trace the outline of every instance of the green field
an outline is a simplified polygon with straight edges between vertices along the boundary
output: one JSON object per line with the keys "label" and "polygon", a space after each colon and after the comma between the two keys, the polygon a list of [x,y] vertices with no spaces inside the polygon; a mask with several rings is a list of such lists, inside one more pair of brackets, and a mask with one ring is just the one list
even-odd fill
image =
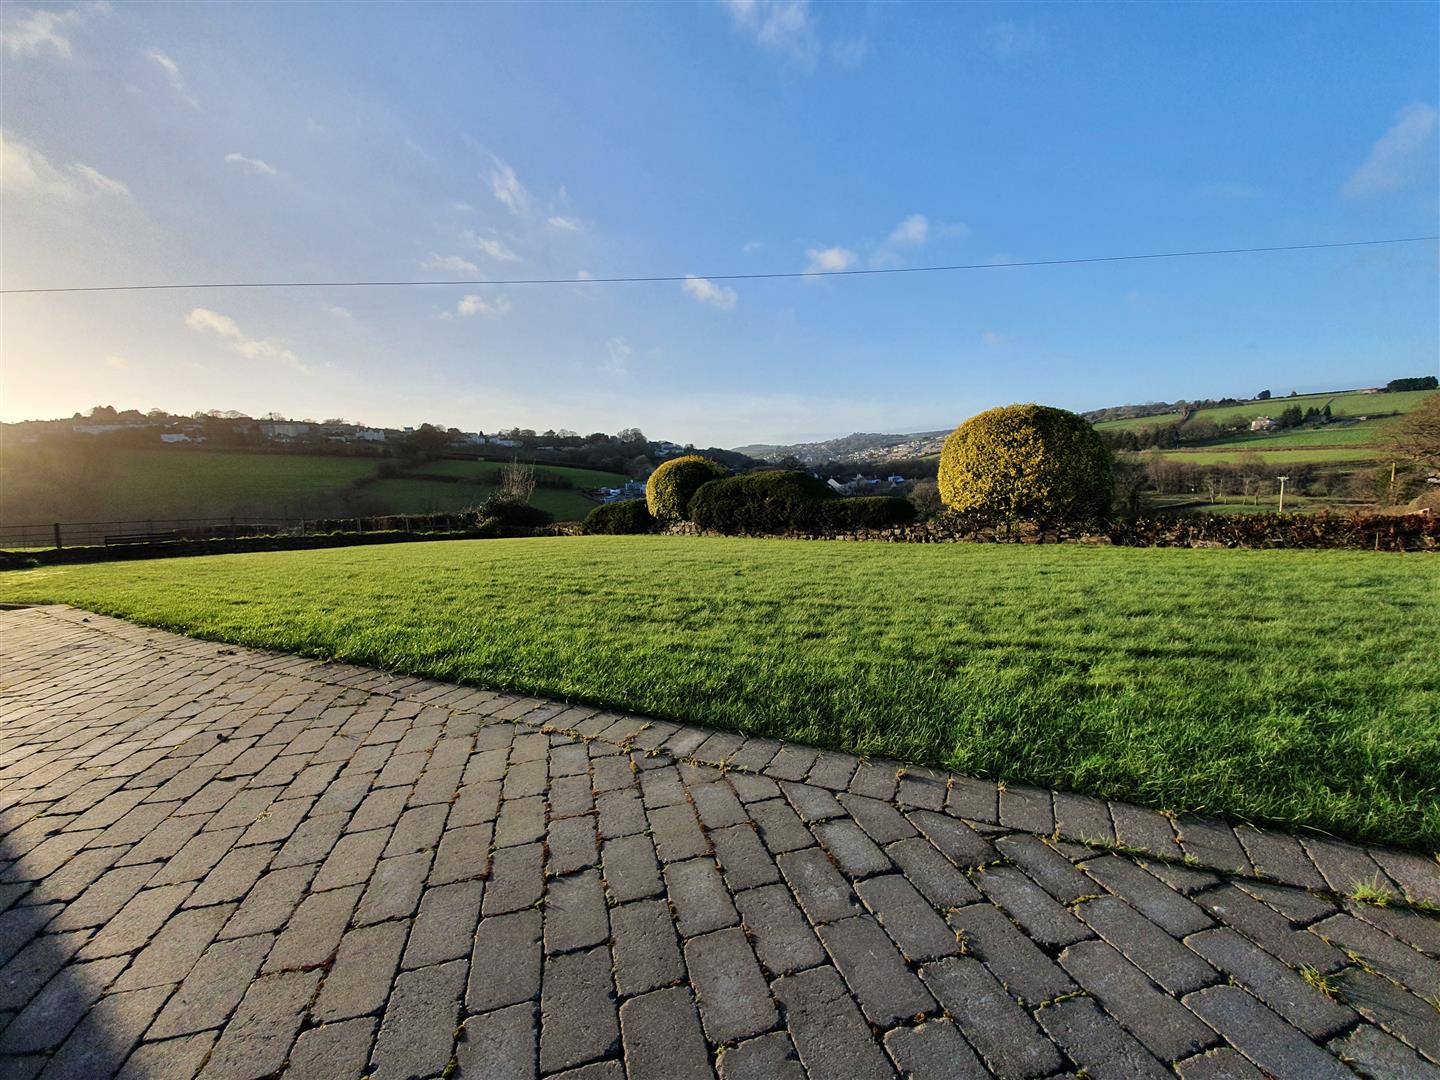
{"label": "green field", "polygon": [[[407,476],[375,479],[383,461],[402,468],[402,463],[374,457],[214,450],[189,447],[139,448],[83,440],[60,447],[5,446],[0,454],[0,524],[21,524],[269,516],[289,519],[404,514],[459,510],[474,506],[496,489],[498,462],[436,461],[412,467],[421,474],[473,477],[478,483],[448,483]],[[564,477],[574,489],[537,488],[531,502],[562,520],[581,520],[596,504],[582,492],[625,482],[626,478],[609,472],[537,464],[537,474]]]}
{"label": "green field", "polygon": [[[620,487],[631,479],[620,474],[604,471],[544,464],[535,464],[536,476],[552,476],[565,479],[578,490],[592,490],[599,487]],[[492,482],[497,482],[502,463],[487,461],[440,460],[427,463],[417,470],[430,475],[458,476]]]}
{"label": "green field", "polygon": [[573,699],[1137,802],[1427,848],[1440,846],[1440,563],[1432,556],[1356,552],[1117,549],[1074,546],[908,545],[656,537],[588,537],[436,543],[58,567],[0,574],[0,600],[67,602],[200,636]]}
{"label": "green field", "polygon": [[1210,465],[1240,462],[1246,455],[1257,454],[1266,464],[1364,464],[1378,460],[1375,452],[1367,447],[1351,447],[1287,448],[1268,450],[1247,444],[1226,447],[1202,448],[1159,451],[1163,456],[1171,460],[1200,465]]}
{"label": "green field", "polygon": [[[414,478],[403,477],[391,479],[383,479],[365,487],[365,503],[385,509],[372,512],[390,514],[418,514],[459,511],[475,507],[496,490],[496,485],[476,483],[452,483]],[[531,505],[551,513],[558,521],[582,519],[598,504],[577,491],[537,487],[530,498]],[[424,471],[431,472],[433,464],[424,466]]]}
{"label": "green field", "polygon": [[[1292,403],[1302,409],[1331,407],[1334,418],[1368,417],[1329,426],[1300,428],[1274,432],[1239,432],[1193,446],[1158,451],[1168,459],[1204,466],[1237,463],[1242,454],[1258,453],[1266,464],[1372,465],[1393,459],[1388,440],[1402,417],[1440,390],[1373,394],[1353,393],[1304,395],[1194,412],[1192,420],[1207,420],[1223,425],[1260,416],[1275,417]],[[1178,413],[1159,416],[1110,421],[1095,425],[1099,431],[1136,431],[1177,422]]]}

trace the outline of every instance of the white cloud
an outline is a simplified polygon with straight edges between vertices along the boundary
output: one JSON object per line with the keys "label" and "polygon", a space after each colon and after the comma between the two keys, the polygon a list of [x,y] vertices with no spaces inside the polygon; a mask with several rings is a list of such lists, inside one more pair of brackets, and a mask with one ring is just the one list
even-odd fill
{"label": "white cloud", "polygon": [[992,331],[987,331],[981,334],[982,344],[987,347],[996,347],[1005,343],[1006,338],[1002,335]]}
{"label": "white cloud", "polygon": [[146,57],[162,69],[167,76],[173,90],[183,101],[193,107],[198,107],[198,103],[188,90],[178,65],[168,54],[157,49],[146,52]]}
{"label": "white cloud", "polygon": [[888,237],[887,244],[894,247],[915,247],[924,245],[929,237],[929,223],[927,218],[920,214],[912,214],[899,223]]}
{"label": "white cloud", "polygon": [[733,310],[737,301],[737,292],[733,289],[718,285],[708,279],[687,274],[681,288],[689,295],[698,301],[725,310]]}
{"label": "white cloud", "polygon": [[61,12],[49,10],[29,11],[0,33],[0,41],[6,52],[17,55],[38,53],[48,50],[63,58],[71,58],[72,48],[69,38],[62,31],[67,27],[77,24],[83,18],[80,8]]}
{"label": "white cloud", "polygon": [[758,43],[768,49],[789,55],[797,64],[806,69],[813,69],[821,50],[808,0],[722,0],[735,26],[753,36]]}
{"label": "white cloud", "polygon": [[124,183],[108,176],[85,164],[54,165],[38,150],[0,131],[0,173],[3,177],[7,196],[35,196],[54,201],[74,201],[107,196],[129,196],[129,190]]}
{"label": "white cloud", "polygon": [[195,308],[186,316],[185,325],[194,332],[215,335],[227,341],[233,350],[248,359],[280,363],[302,373],[308,373],[309,369],[290,349],[274,339],[250,339],[243,333],[234,319],[209,309]]}
{"label": "white cloud", "polygon": [[1045,45],[1044,36],[1033,23],[1020,24],[1012,20],[1004,20],[992,24],[987,30],[986,34],[989,46],[994,54],[1002,59],[1011,59],[1042,50]]}
{"label": "white cloud", "polygon": [[489,257],[498,261],[518,261],[519,256],[503,242],[495,238],[480,236],[472,230],[466,230],[461,234],[463,239]]}
{"label": "white cloud", "polygon": [[1440,115],[1433,106],[1417,102],[1406,106],[1400,110],[1394,123],[1374,144],[1365,162],[1350,176],[1340,190],[1346,198],[1357,198],[1381,194],[1402,188],[1414,179],[1428,163],[1433,164],[1433,156],[1423,153],[1433,140]]}
{"label": "white cloud", "polygon": [[264,175],[273,176],[278,175],[278,170],[263,160],[246,156],[236,152],[225,155],[224,162],[238,166],[248,175]]}
{"label": "white cloud", "polygon": [[748,254],[752,254],[764,249],[765,245],[762,241],[751,241],[744,244],[742,248],[743,253]]}
{"label": "white cloud", "polygon": [[343,306],[337,305],[326,305],[324,310],[333,317],[344,320],[353,320],[354,316],[353,312]]}
{"label": "white cloud", "polygon": [[521,215],[528,213],[532,202],[530,194],[518,179],[514,169],[507,163],[496,156],[489,178],[494,196],[514,214]]}
{"label": "white cloud", "polygon": [[562,231],[577,232],[583,231],[584,225],[577,219],[559,215],[553,215],[548,218],[547,223],[550,227]]}
{"label": "white cloud", "polygon": [[621,377],[629,374],[629,365],[634,353],[633,348],[624,337],[613,337],[606,342],[606,361],[603,365],[603,370],[614,376]]}
{"label": "white cloud", "polygon": [[804,272],[808,274],[843,271],[853,266],[857,260],[854,251],[836,246],[824,249],[808,249],[807,254],[810,261]]}
{"label": "white cloud", "polygon": [[462,317],[470,317],[476,315],[497,316],[507,314],[513,309],[509,300],[502,296],[490,301],[477,294],[467,294],[458,302],[455,313]]}
{"label": "white cloud", "polygon": [[443,270],[458,274],[480,274],[480,269],[476,264],[457,255],[442,256],[437,254],[432,254],[420,265],[425,269]]}

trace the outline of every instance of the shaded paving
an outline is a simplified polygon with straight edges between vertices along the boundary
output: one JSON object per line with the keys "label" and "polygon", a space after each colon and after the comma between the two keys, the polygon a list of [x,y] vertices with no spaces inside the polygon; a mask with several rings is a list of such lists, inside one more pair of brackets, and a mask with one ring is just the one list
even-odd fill
{"label": "shaded paving", "polygon": [[[1440,1077],[1440,919],[1409,906],[1440,903],[1440,864],[1424,856],[1169,817],[1152,811],[553,702],[200,642],[60,607],[0,612],[0,1069],[4,1077],[564,1077],[570,1080],[770,1080],[968,1077]],[[1397,898],[1386,907],[1344,899],[1358,881]]]}

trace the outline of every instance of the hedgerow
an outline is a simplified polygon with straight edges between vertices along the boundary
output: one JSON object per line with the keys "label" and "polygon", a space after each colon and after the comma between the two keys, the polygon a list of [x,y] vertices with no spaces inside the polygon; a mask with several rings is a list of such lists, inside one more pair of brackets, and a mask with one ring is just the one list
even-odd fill
{"label": "hedgerow", "polygon": [[584,530],[586,534],[638,534],[651,531],[658,523],[648,510],[646,500],[634,499],[603,504],[594,508],[585,519]]}
{"label": "hedgerow", "polygon": [[700,487],[690,502],[690,518],[699,528],[734,534],[755,534],[778,533],[821,526],[825,504],[838,500],[835,493],[821,481],[806,473],[797,471],[767,471],[709,481]]}

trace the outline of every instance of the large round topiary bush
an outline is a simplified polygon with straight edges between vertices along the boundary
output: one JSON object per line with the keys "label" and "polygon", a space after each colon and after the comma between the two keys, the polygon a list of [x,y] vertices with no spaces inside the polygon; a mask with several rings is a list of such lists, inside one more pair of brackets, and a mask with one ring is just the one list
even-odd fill
{"label": "large round topiary bush", "polygon": [[664,462],[651,473],[646,485],[646,501],[650,514],[657,519],[664,521],[686,520],[690,501],[701,485],[711,480],[726,476],[728,471],[718,464],[698,455],[687,455]]}
{"label": "large round topiary bush", "polygon": [[951,510],[1009,522],[1035,522],[1043,525],[1091,521],[1107,516],[1114,493],[1111,454],[1089,422],[1066,410],[1034,404],[1017,404],[985,411],[961,424],[946,440],[940,457],[938,481],[942,502]]}

